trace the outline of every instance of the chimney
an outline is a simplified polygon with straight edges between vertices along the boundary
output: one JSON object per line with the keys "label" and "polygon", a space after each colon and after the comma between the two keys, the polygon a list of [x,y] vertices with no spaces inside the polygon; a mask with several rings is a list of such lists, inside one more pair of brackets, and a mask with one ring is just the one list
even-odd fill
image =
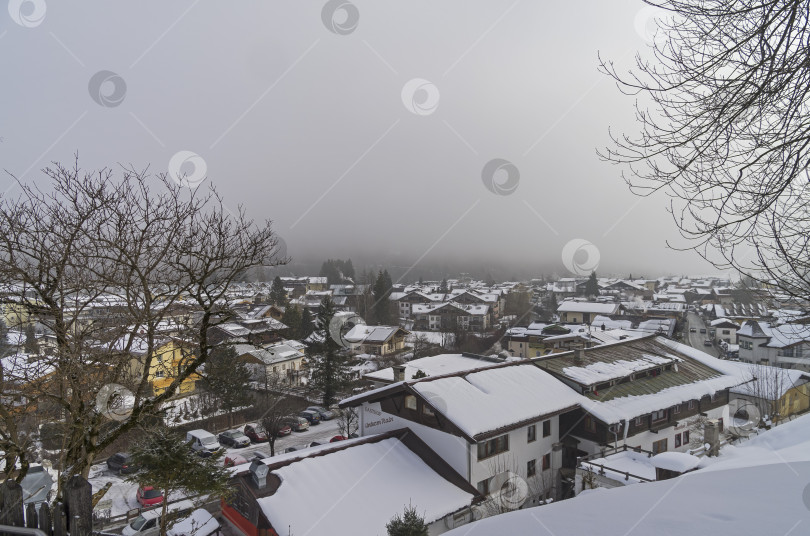
{"label": "chimney", "polygon": [[716,456],[719,454],[720,434],[720,425],[718,420],[714,419],[707,421],[704,425],[704,443],[710,445],[707,454],[709,456]]}
{"label": "chimney", "polygon": [[405,373],[406,365],[397,365],[393,366],[393,378],[394,382],[398,382],[405,381],[406,377],[405,378]]}
{"label": "chimney", "polygon": [[578,348],[574,350],[574,362],[576,363],[580,363],[582,362],[584,358],[585,350],[582,348]]}
{"label": "chimney", "polygon": [[267,476],[269,472],[269,468],[263,463],[259,460],[254,460],[251,464],[249,468],[253,482],[258,489],[262,489],[266,486],[267,482]]}

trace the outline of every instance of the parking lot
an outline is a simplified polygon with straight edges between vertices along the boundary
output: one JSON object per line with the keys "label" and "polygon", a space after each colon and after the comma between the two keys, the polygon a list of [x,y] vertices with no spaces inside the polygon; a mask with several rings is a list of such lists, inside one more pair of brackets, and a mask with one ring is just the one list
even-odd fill
{"label": "parking lot", "polygon": [[[101,501],[110,501],[110,517],[125,515],[128,511],[139,507],[135,497],[138,484],[125,481],[124,477],[112,472],[107,467],[105,462],[92,466],[89,480],[94,493],[105,486],[109,481],[112,485]],[[306,432],[293,432],[289,435],[275,440],[275,453],[279,454],[289,447],[304,449],[312,442],[327,443],[335,436],[339,435],[337,418],[310,427]],[[226,448],[226,456],[239,454],[250,460],[254,451],[259,451],[269,456],[271,451],[267,442],[250,445],[244,448]],[[184,497],[172,495],[170,501],[182,499]],[[243,425],[233,428],[240,430],[244,429]]]}

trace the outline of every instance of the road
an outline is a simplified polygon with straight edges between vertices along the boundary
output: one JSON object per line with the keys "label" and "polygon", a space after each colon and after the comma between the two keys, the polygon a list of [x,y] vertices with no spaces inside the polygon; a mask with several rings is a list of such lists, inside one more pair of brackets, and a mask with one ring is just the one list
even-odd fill
{"label": "road", "polygon": [[[719,357],[719,351],[716,345],[708,346],[704,346],[704,341],[710,337],[708,330],[708,326],[705,325],[701,317],[695,313],[689,312],[687,316],[688,329],[687,331],[688,339],[688,344],[693,347],[703,351],[715,357]],[[706,333],[700,333],[700,329],[706,329]],[[694,333],[690,332],[692,328],[696,329]]]}

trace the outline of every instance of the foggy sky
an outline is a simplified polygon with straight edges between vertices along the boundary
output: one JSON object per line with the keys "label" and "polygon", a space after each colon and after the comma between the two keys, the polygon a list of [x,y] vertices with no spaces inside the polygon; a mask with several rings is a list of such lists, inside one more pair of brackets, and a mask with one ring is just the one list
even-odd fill
{"label": "foggy sky", "polygon": [[[206,177],[199,187],[214,183],[232,209],[241,204],[253,218],[270,218],[296,261],[353,257],[356,265],[391,262],[404,267],[455,260],[542,270],[570,276],[561,255],[566,244],[576,239],[592,244],[598,258],[578,253],[579,264],[598,260],[597,272],[663,274],[714,271],[695,254],[668,251],[665,240],[679,240],[662,196],[641,199],[630,194],[616,167],[599,161],[595,150],[609,143],[608,129],[634,133],[632,98],[623,95],[597,68],[597,52],[628,68],[636,52],[646,46],[641,0],[562,2],[516,1],[368,2],[289,1],[215,2],[211,1],[71,2],[11,0],[8,13],[0,11],[0,68],[3,74],[0,116],[0,167],[25,181],[44,180],[39,170],[53,160],[69,162],[78,150],[83,169],[124,164],[165,173],[179,151],[195,152],[206,165]],[[512,163],[512,176],[503,168],[486,187],[481,173],[494,158]],[[4,172],[0,188],[13,196],[13,180]],[[180,169],[194,179],[195,167],[186,163]]]}

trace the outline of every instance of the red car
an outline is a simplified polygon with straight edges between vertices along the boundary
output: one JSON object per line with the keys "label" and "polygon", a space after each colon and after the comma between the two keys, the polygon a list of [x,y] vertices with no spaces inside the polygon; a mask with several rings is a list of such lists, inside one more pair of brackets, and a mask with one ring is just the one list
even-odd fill
{"label": "red car", "polygon": [[252,443],[260,443],[268,441],[268,437],[264,429],[261,425],[255,424],[247,424],[244,428],[244,434],[250,439]]}
{"label": "red car", "polygon": [[330,443],[332,442],[336,442],[345,440],[347,439],[345,436],[341,435],[337,435],[332,438],[331,437]]}
{"label": "red car", "polygon": [[138,503],[142,506],[153,506],[162,504],[164,498],[161,491],[155,489],[151,486],[142,486],[138,488],[136,496]]}
{"label": "red car", "polygon": [[229,456],[225,457],[224,464],[225,467],[231,467],[248,463],[248,460],[243,456],[236,454],[234,454]]}

